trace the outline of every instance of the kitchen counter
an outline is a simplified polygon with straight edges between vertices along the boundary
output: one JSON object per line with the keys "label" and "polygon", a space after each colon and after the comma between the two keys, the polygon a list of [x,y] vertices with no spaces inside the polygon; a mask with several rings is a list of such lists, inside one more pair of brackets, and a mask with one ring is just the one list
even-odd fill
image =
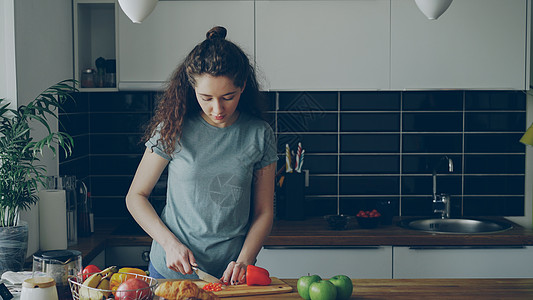
{"label": "kitchen counter", "polygon": [[[516,225],[511,229],[506,231],[488,234],[436,234],[405,229],[395,225],[401,219],[394,219],[393,225],[383,226],[373,229],[360,229],[356,224],[343,231],[330,230],[324,218],[312,218],[304,221],[288,221],[280,220],[275,222],[271,234],[265,241],[265,247],[332,247],[389,245],[394,246],[494,246],[533,245],[533,230]],[[79,237],[78,244],[68,248],[81,251],[85,262],[90,261],[103,250],[107,247],[120,246],[146,246],[151,244],[152,239],[135,224],[115,220],[97,221],[96,232],[88,237]]]}
{"label": "kitchen counter", "polygon": [[[354,286],[354,290],[351,299],[452,299],[456,300],[467,299],[533,299],[533,279],[357,279],[353,280]],[[297,292],[296,285],[297,279],[281,279],[293,288],[293,292],[284,294],[243,297],[235,298],[240,300],[257,299],[301,299]]]}
{"label": "kitchen counter", "polygon": [[[286,221],[282,220],[275,222],[271,233],[264,243],[265,247],[289,246],[373,246],[377,245],[386,246],[494,246],[533,245],[533,230],[524,228],[513,223],[513,228],[502,232],[483,234],[451,234],[431,233],[406,229],[396,225],[401,219],[395,218],[392,225],[383,226],[373,229],[361,229],[355,223],[346,230],[330,230],[326,221],[322,218],[315,218],[303,221]],[[494,220],[506,221],[498,217]]]}

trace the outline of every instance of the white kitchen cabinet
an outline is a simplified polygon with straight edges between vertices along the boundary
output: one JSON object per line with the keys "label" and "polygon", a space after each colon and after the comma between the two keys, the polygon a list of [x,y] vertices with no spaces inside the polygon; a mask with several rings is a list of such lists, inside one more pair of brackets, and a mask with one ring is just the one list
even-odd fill
{"label": "white kitchen cabinet", "polygon": [[365,89],[376,90],[389,88],[390,10],[390,0],[326,1],[267,1],[257,0],[256,5],[256,61],[263,90],[350,90]]}
{"label": "white kitchen cabinet", "polygon": [[454,1],[445,13],[437,20],[429,20],[418,10],[414,0],[392,0],[391,5],[391,90],[416,89],[527,89],[529,85],[529,78],[526,71],[528,0],[470,0]]}
{"label": "white kitchen cabinet", "polygon": [[451,247],[395,247],[393,249],[393,278],[513,278],[529,278],[533,277],[533,246],[517,247],[473,247],[469,248]]}
{"label": "white kitchen cabinet", "polygon": [[270,273],[277,277],[284,278],[298,278],[304,275],[311,274],[316,274],[324,278],[330,278],[336,275],[343,274],[353,278],[392,278],[392,246],[376,246],[376,247],[314,248],[274,247],[266,247],[262,249],[257,258],[257,265],[266,268]]}
{"label": "white kitchen cabinet", "polygon": [[250,57],[253,63],[254,45],[254,1],[160,1],[152,13],[140,24],[133,24],[121,10],[118,17],[119,63],[120,78],[119,89],[124,90],[160,90],[176,67],[196,45],[204,40],[207,31],[213,27],[219,25],[225,27],[228,31],[226,39],[230,40],[240,46]]}
{"label": "white kitchen cabinet", "polygon": [[[80,82],[81,87],[80,91],[117,91],[116,82],[114,86],[90,87],[84,87],[85,83],[82,79],[82,71],[86,69],[96,69],[95,61],[100,57],[107,59],[117,59],[116,17],[119,7],[115,0],[74,0],[73,12],[74,26],[74,78]],[[119,76],[116,72],[115,78]],[[95,77],[94,82],[97,82]]]}

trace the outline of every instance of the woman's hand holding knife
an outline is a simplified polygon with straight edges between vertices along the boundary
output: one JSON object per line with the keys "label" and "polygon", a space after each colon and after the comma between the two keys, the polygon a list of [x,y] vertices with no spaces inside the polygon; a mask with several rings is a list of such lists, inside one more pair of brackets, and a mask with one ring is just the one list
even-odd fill
{"label": "woman's hand holding knife", "polygon": [[193,272],[192,266],[197,266],[197,264],[193,254],[191,250],[181,243],[178,242],[175,246],[169,248],[169,250],[165,249],[166,255],[166,260],[167,268],[180,273],[185,274],[192,274]]}

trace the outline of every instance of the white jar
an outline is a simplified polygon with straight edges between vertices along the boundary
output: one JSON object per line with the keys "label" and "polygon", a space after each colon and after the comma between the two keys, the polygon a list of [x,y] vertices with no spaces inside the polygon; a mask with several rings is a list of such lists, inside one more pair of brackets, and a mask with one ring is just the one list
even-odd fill
{"label": "white jar", "polygon": [[56,284],[54,279],[50,277],[33,277],[35,278],[25,279],[22,285],[22,290],[20,300],[58,300],[58,296],[56,288]]}

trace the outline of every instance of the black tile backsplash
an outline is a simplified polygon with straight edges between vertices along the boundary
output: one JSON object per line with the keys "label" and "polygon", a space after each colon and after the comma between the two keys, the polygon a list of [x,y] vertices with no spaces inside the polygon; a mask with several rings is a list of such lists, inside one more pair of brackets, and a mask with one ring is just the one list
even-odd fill
{"label": "black tile backsplash", "polygon": [[[441,172],[447,173],[447,165],[441,162],[442,154],[403,154],[402,157],[402,173],[407,175],[412,174],[432,174],[434,168],[436,168],[438,172],[443,173]],[[453,160],[454,164],[454,174],[462,174],[462,155],[452,155],[448,154],[447,156]]]}
{"label": "black tile backsplash", "polygon": [[[308,217],[337,213],[354,214],[361,209],[372,209],[386,202],[396,216],[432,215],[432,172],[437,167],[437,193],[450,193],[452,200],[452,214],[458,216],[524,216],[525,146],[517,142],[525,130],[526,118],[526,95],[520,91],[456,91],[403,91],[281,92],[265,92],[265,117],[276,132],[278,139],[279,169],[284,165],[285,143],[294,150],[300,141],[306,150],[304,169],[309,170],[309,185],[306,189],[305,212]],[[59,115],[63,128],[74,136],[75,144],[74,155],[66,159],[60,155],[60,174],[75,175],[89,185],[97,218],[130,218],[123,201],[145,147],[140,141],[144,126],[153,113],[157,94],[152,92],[115,92],[111,93],[78,93],[75,105],[69,103]],[[149,198],[159,213],[165,204],[166,178],[164,173]],[[440,159],[445,154],[454,161],[454,171],[449,174]]]}
{"label": "black tile backsplash", "polygon": [[[396,154],[390,155],[351,155],[348,154],[340,156],[340,174],[399,174],[399,170],[400,166],[399,162],[400,156]],[[313,169],[309,166],[310,169]]]}
{"label": "black tile backsplash", "polygon": [[277,107],[279,111],[313,112],[317,113],[329,111],[338,111],[338,92],[284,92],[278,94],[279,99]]}
{"label": "black tile backsplash", "polygon": [[404,111],[463,111],[464,92],[460,91],[413,91],[411,92],[402,92],[402,107]]}
{"label": "black tile backsplash", "polygon": [[393,113],[375,113],[371,112],[359,113],[343,113],[340,114],[340,131],[343,132],[398,132],[400,124],[399,125],[400,116],[399,112]]}
{"label": "black tile backsplash", "polygon": [[[64,127],[74,138],[74,154],[65,160],[64,155],[60,155],[59,175],[74,175],[86,183],[90,192],[96,218],[130,218],[126,208],[124,199],[145,147],[141,141],[145,123],[151,118],[154,105],[155,93],[147,92],[105,92],[103,93],[76,93],[76,102],[65,107],[65,111],[60,113],[60,121]],[[161,212],[161,205],[155,205]]]}
{"label": "black tile backsplash", "polygon": [[399,153],[400,145],[400,134],[353,134],[354,133],[347,134],[341,133],[340,137],[341,153]]}
{"label": "black tile backsplash", "polygon": [[401,93],[397,92],[342,92],[340,95],[340,110],[344,112],[351,111],[393,111],[398,112],[400,109],[400,100]]}
{"label": "black tile backsplash", "polygon": [[462,134],[448,134],[426,133],[404,133],[402,136],[403,153],[462,153]]}
{"label": "black tile backsplash", "polygon": [[[305,159],[305,164],[307,169],[312,170],[317,174],[337,174],[337,169],[338,156],[336,153],[331,155],[322,155],[316,154],[318,155],[307,156]],[[280,155],[280,161],[278,161],[278,167],[282,167],[285,162],[285,156]]]}
{"label": "black tile backsplash", "polygon": [[489,196],[477,197],[465,196],[463,202],[463,210],[462,214],[465,216],[499,216],[524,215],[524,200],[523,196]]}
{"label": "black tile backsplash", "polygon": [[284,153],[286,144],[290,145],[291,149],[296,149],[298,142],[301,142],[305,147],[307,153],[338,153],[338,146],[337,148],[338,141],[338,136],[336,133],[328,134],[318,134],[296,133],[286,134],[280,133],[278,136],[278,153]]}
{"label": "black tile backsplash", "polygon": [[463,116],[462,112],[417,112],[415,113],[407,112],[402,113],[402,128],[404,132],[463,132]]}
{"label": "black tile backsplash", "polygon": [[[340,175],[340,188],[339,190],[341,195],[398,195],[399,189],[399,176],[362,176]],[[344,212],[349,214],[351,212]],[[355,214],[352,211],[351,214]]]}
{"label": "black tile backsplash", "polygon": [[135,113],[121,113],[120,118],[115,118],[117,112],[113,112],[109,113],[91,113],[90,118],[90,133],[101,133],[105,134],[110,133],[118,133],[122,134],[127,133],[134,133],[142,132],[145,124],[150,120],[151,115],[149,112]]}
{"label": "black tile backsplash", "polygon": [[278,113],[277,116],[278,132],[338,132],[338,115],[335,113],[321,113],[307,112],[305,113]]}
{"label": "black tile backsplash", "polygon": [[464,115],[466,119],[465,124],[465,131],[480,132],[495,131],[493,132],[504,131],[521,131],[526,123],[526,116],[520,112],[468,112]]}
{"label": "black tile backsplash", "polygon": [[464,143],[465,153],[505,153],[509,154],[513,153],[522,154],[525,152],[525,146],[518,142],[523,134],[523,132],[515,133],[471,133],[465,132],[464,137]]}
{"label": "black tile backsplash", "polygon": [[504,154],[500,155],[484,155],[466,154],[464,157],[464,166],[466,174],[525,174],[525,157],[519,154],[515,155],[508,155]]}
{"label": "black tile backsplash", "polygon": [[466,110],[490,110],[494,111],[507,110],[526,110],[525,94],[521,91],[465,91],[465,106]]}

